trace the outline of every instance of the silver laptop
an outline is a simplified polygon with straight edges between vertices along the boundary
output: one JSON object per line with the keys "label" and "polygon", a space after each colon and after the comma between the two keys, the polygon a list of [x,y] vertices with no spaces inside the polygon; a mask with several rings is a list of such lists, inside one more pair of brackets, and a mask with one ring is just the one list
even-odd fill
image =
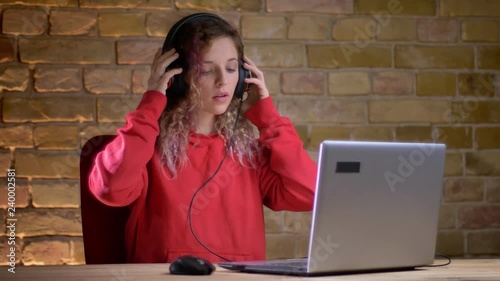
{"label": "silver laptop", "polygon": [[223,268],[248,272],[306,275],[317,275],[371,271],[412,269],[416,267],[432,264],[434,260],[446,149],[445,144],[423,143],[369,142],[343,141],[324,141],[319,148],[318,170],[308,254],[308,258],[277,260],[234,262],[224,262],[217,264]]}

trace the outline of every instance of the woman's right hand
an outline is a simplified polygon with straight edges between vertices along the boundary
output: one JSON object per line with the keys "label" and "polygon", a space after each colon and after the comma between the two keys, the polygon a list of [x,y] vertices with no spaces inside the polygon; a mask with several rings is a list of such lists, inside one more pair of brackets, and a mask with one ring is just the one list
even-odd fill
{"label": "woman's right hand", "polygon": [[162,54],[162,48],[159,48],[154,58],[153,62],[151,66],[151,71],[150,76],[148,80],[148,86],[147,90],[153,90],[158,91],[165,94],[169,84],[170,79],[175,75],[182,73],[182,68],[176,68],[165,72],[166,68],[174,61],[178,58],[179,54],[172,49]]}

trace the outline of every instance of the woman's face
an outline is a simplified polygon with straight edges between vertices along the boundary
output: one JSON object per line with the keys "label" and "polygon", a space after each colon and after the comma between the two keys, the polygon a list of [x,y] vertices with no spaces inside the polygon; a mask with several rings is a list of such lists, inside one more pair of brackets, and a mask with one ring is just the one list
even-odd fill
{"label": "woman's face", "polygon": [[200,90],[201,106],[201,116],[210,117],[222,114],[226,111],[233,97],[238,79],[238,55],[237,50],[233,41],[230,37],[221,37],[213,40],[212,43],[202,55],[202,61],[199,75],[195,78],[195,86]]}

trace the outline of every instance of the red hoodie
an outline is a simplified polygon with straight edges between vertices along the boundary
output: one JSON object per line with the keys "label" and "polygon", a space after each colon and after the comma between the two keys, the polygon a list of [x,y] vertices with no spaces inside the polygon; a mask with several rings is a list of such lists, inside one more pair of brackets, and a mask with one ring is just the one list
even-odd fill
{"label": "red hoodie", "polygon": [[[170,174],[166,167],[162,167],[156,141],[159,131],[158,120],[167,103],[167,98],[161,92],[147,91],[136,109],[126,116],[126,124],[117,131],[117,137],[97,157],[89,179],[90,190],[102,203],[113,206],[131,206],[131,214],[127,224],[125,236],[128,263],[167,263],[182,255],[190,254],[199,256],[214,262],[222,260],[210,253],[196,241],[190,230],[187,218],[188,207],[194,193],[215,171],[225,153],[224,140],[216,134],[205,135],[191,132],[187,151],[188,161],[185,167],[179,170],[175,179],[165,176]],[[206,246],[216,253],[232,261],[265,259],[266,255],[263,204],[274,210],[307,211],[312,210],[317,166],[309,157],[291,122],[286,118],[280,116],[270,97],[260,101],[244,114],[260,131],[259,141],[264,150],[265,162],[257,169],[245,167],[228,155],[218,173],[197,195],[192,209],[192,221],[195,234]]]}

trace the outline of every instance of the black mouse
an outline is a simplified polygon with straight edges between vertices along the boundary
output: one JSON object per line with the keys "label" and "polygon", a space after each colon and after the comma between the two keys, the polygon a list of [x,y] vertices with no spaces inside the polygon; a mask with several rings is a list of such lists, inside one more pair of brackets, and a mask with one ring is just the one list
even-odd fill
{"label": "black mouse", "polygon": [[198,257],[190,255],[185,255],[180,257],[179,257],[173,261],[170,265],[169,270],[171,274],[182,275],[210,275],[214,270],[215,272],[215,267],[212,263],[205,259]]}

